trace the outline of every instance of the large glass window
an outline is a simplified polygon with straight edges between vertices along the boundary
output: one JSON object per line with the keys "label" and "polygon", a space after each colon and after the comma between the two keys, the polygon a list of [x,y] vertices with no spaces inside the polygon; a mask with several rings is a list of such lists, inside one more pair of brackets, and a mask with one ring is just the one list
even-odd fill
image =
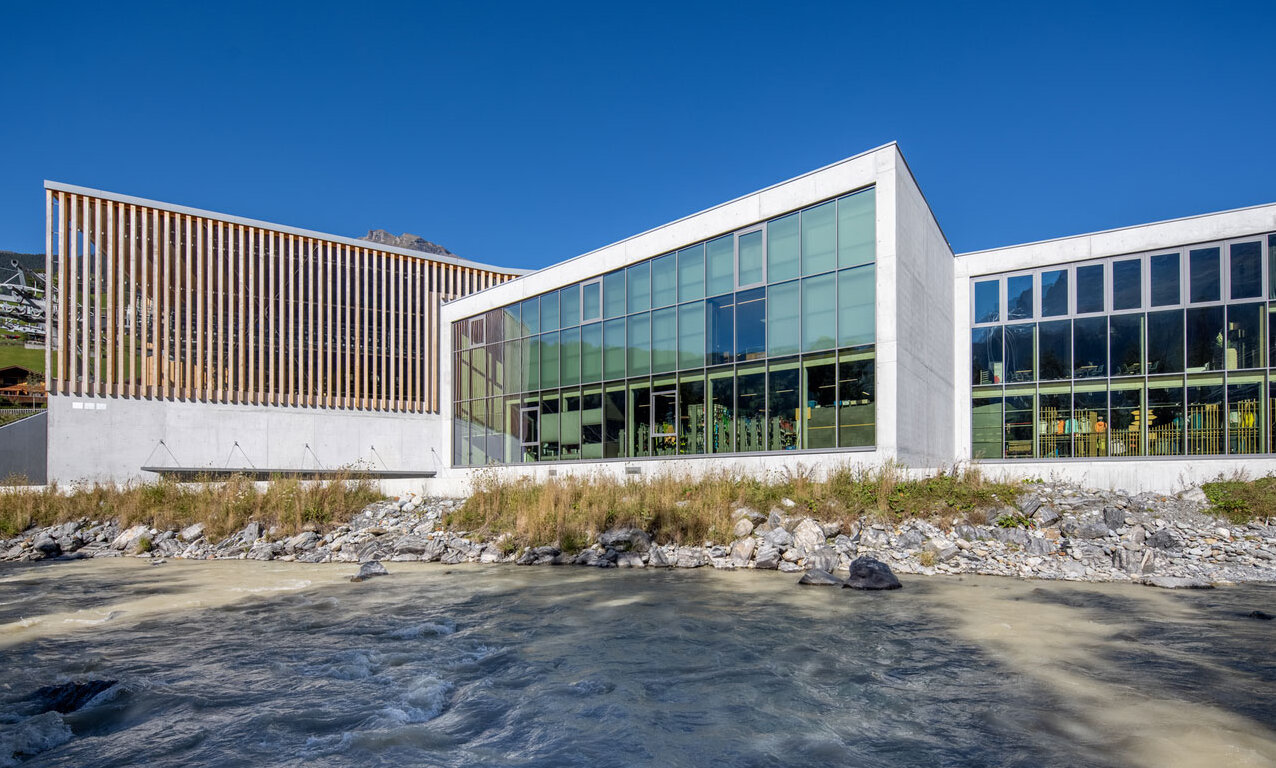
{"label": "large glass window", "polygon": [[672,376],[653,378],[651,395],[652,401],[652,446],[653,456],[670,456],[677,453],[678,444],[678,400],[677,379]]}
{"label": "large glass window", "polygon": [[1143,447],[1142,429],[1146,410],[1144,406],[1144,388],[1142,380],[1127,380],[1125,381],[1113,381],[1110,391],[1109,453],[1113,456],[1140,456],[1144,454]]}
{"label": "large glass window", "polygon": [[1187,388],[1186,425],[1187,453],[1191,455],[1211,455],[1224,453],[1225,435],[1224,386],[1222,375],[1189,378],[1189,384]]}
{"label": "large glass window", "polygon": [[1073,348],[1073,377],[1078,379],[1101,377],[1107,375],[1108,352],[1108,317],[1093,317],[1079,318],[1073,322],[1074,343]]}
{"label": "large glass window", "polygon": [[1190,269],[1190,295],[1192,303],[1201,302],[1219,301],[1221,297],[1220,266],[1220,249],[1216,247],[1191,250],[1189,259]]}
{"label": "large glass window", "polygon": [[560,358],[559,333],[544,333],[541,337],[541,387],[557,387],[560,382]]}
{"label": "large glass window", "polygon": [[571,389],[562,391],[560,402],[559,425],[559,458],[563,460],[573,460],[582,458],[582,399],[579,389]]}
{"label": "large glass window", "polygon": [[1137,259],[1115,261],[1112,266],[1113,276],[1113,311],[1142,308],[1142,262]]}
{"label": "large glass window", "polygon": [[1182,300],[1180,282],[1181,277],[1180,258],[1178,252],[1153,256],[1149,260],[1149,266],[1151,285],[1151,305],[1155,307],[1180,304]]}
{"label": "large glass window", "polygon": [[1031,319],[1034,315],[1034,306],[1033,275],[1020,275],[1007,278],[1007,320]]}
{"label": "large glass window", "polygon": [[738,255],[737,259],[738,269],[738,285],[744,288],[762,283],[765,278],[764,265],[763,234],[760,229],[746,233],[740,234],[737,239]]}
{"label": "large glass window", "polygon": [[794,354],[800,350],[800,313],[801,309],[799,285],[797,281],[772,286],[767,289],[767,301],[769,312],[767,327],[767,353],[771,356]]}
{"label": "large glass window", "polygon": [[1071,321],[1059,321],[1043,322],[1038,325],[1039,343],[1038,341],[1039,354],[1038,377],[1043,380],[1070,379],[1072,371],[1072,357],[1071,353],[1072,337]]}
{"label": "large glass window", "polygon": [[534,335],[540,333],[540,320],[539,297],[535,297],[522,302],[521,307],[521,313],[522,321],[525,327],[525,332],[529,335]]}
{"label": "large glass window", "polygon": [[708,375],[711,399],[709,421],[709,453],[729,453],[734,451],[735,395],[736,378],[734,369],[729,367],[724,369],[711,369]]}
{"label": "large glass window", "polygon": [[1148,313],[1147,319],[1147,374],[1181,373],[1184,369],[1184,312],[1180,309]]}
{"label": "large glass window", "polygon": [[626,299],[625,270],[620,270],[603,276],[603,317],[610,318],[626,314]]}
{"label": "large glass window", "polygon": [[651,312],[651,365],[653,373],[669,372],[677,368],[678,357],[677,312],[674,306]]}
{"label": "large glass window", "polygon": [[581,285],[574,285],[559,290],[560,321],[559,328],[567,328],[581,324]]}
{"label": "large glass window", "polygon": [[802,419],[801,436],[803,449],[836,448],[836,413],[837,392],[836,359],[833,354],[805,357],[802,362],[803,374],[801,413]]}
{"label": "large glass window", "polygon": [[1013,382],[1032,381],[1036,379],[1035,362],[1035,324],[1006,325],[1005,336],[1004,359],[1008,381]]}
{"label": "large glass window", "polygon": [[803,351],[816,351],[830,349],[836,345],[837,313],[836,283],[833,273],[801,280],[801,299],[802,347]]}
{"label": "large glass window", "polygon": [[647,311],[651,306],[651,285],[650,262],[642,262],[626,269],[627,297],[627,312],[632,313]]}
{"label": "large glass window", "polygon": [[1224,309],[1221,305],[1212,307],[1188,309],[1186,313],[1186,370],[1191,371],[1210,371],[1219,370],[1223,368],[1225,339],[1224,332]]}
{"label": "large glass window", "polygon": [[602,380],[603,369],[602,325],[598,323],[592,323],[581,328],[581,380],[585,383],[593,383]]}
{"label": "large glass window", "polygon": [[801,216],[802,274],[809,276],[833,270],[836,266],[836,235],[835,202],[831,201],[802,211]]}
{"label": "large glass window", "polygon": [[1075,271],[1076,283],[1075,293],[1076,313],[1083,314],[1101,312],[1105,310],[1105,298],[1106,294],[1104,278],[1105,268],[1103,264],[1079,266]]}
{"label": "large glass window", "polygon": [[798,449],[798,441],[800,386],[800,374],[797,358],[792,359],[769,362],[768,389],[768,450],[773,451]]}
{"label": "large glass window", "polygon": [[1110,360],[1111,375],[1116,376],[1141,375],[1143,371],[1143,363],[1144,315],[1140,314],[1113,315],[1109,320]]}
{"label": "large glass window", "polygon": [[580,327],[570,329],[562,331],[560,335],[560,351],[559,355],[560,365],[559,383],[564,386],[580,384],[581,368],[581,358]]}
{"label": "large glass window", "polygon": [[1108,389],[1105,383],[1078,383],[1074,389],[1073,400],[1073,412],[1071,428],[1073,439],[1073,456],[1090,458],[1107,456],[1108,416]]}
{"label": "large glass window", "polygon": [[677,255],[678,281],[678,301],[682,302],[702,298],[705,294],[704,290],[705,278],[705,250],[703,245],[698,245],[680,250]]}
{"label": "large glass window", "polygon": [[1038,393],[1038,438],[1037,457],[1042,458],[1071,458],[1072,433],[1075,427],[1071,412],[1072,398],[1071,386],[1067,383],[1057,384],[1042,384]]}
{"label": "large glass window", "polygon": [[1034,456],[1034,434],[1035,392],[1032,387],[1019,386],[1006,388],[1004,404],[1004,454],[1006,458],[1030,458]]}
{"label": "large glass window", "polygon": [[713,365],[732,362],[734,358],[735,338],[735,294],[728,294],[707,300],[708,348],[708,364]]}
{"label": "large glass window", "polygon": [[651,261],[651,308],[663,307],[673,304],[677,301],[677,269],[676,254],[669,254]]}
{"label": "large glass window", "polygon": [[558,391],[543,393],[539,401],[539,435],[540,439],[539,460],[557,460],[559,456],[559,413],[561,405]]}
{"label": "large glass window", "polygon": [[626,456],[629,444],[626,426],[626,386],[622,383],[615,383],[606,385],[603,398],[603,458],[616,458]]}
{"label": "large glass window", "polygon": [[583,388],[581,398],[581,459],[599,459],[604,457],[603,430],[604,426],[603,405],[603,395],[601,386],[593,386]]}
{"label": "large glass window", "polygon": [[652,427],[652,404],[650,384],[647,380],[631,381],[629,386],[626,430],[630,436],[629,455],[635,457],[644,457],[652,455],[651,441]]}
{"label": "large glass window", "polygon": [[977,385],[999,384],[1004,382],[1004,369],[1002,355],[1002,327],[976,328],[972,330],[972,384]]}
{"label": "large glass window", "polygon": [[1067,270],[1052,270],[1041,273],[1042,309],[1042,317],[1048,317],[1063,316],[1069,313],[1069,283]]}
{"label": "large glass window", "polygon": [[838,447],[867,447],[875,445],[875,356],[871,346],[841,352],[838,357]]}
{"label": "large glass window", "polygon": [[999,390],[990,396],[983,393],[976,394],[972,400],[972,456],[976,459],[1002,459],[1002,398]]}
{"label": "large glass window", "polygon": [[597,320],[601,317],[601,281],[596,280],[582,284],[582,300],[581,320],[585,322]]}
{"label": "large glass window", "polygon": [[1262,393],[1264,388],[1264,378],[1262,374],[1244,374],[1229,377],[1227,391],[1227,426],[1229,438],[1229,454],[1250,454],[1264,452],[1263,436],[1265,432],[1263,427],[1264,413]]}
{"label": "large glass window", "polygon": [[1238,299],[1257,298],[1262,297],[1262,244],[1260,240],[1242,243],[1234,243],[1229,248],[1230,276],[1230,298],[1234,300]]}
{"label": "large glass window", "polygon": [[861,192],[843,197],[837,200],[837,209],[838,267],[845,268],[870,263],[875,260],[875,190],[869,189]]}
{"label": "large glass window", "polygon": [[736,452],[752,452],[766,450],[766,379],[765,366],[761,364],[751,364],[737,368],[736,383]]}
{"label": "large glass window", "polygon": [[542,331],[552,331],[560,328],[559,321],[559,295],[556,293],[543,294],[540,298],[540,323]]}
{"label": "large glass window", "polygon": [[705,378],[703,373],[679,375],[678,388],[679,425],[678,430],[678,454],[706,454],[706,434],[707,422]]}
{"label": "large glass window", "polygon": [[760,288],[736,294],[736,331],[735,356],[738,361],[760,358],[766,354],[767,305],[765,289]]}
{"label": "large glass window", "polygon": [[1183,455],[1184,397],[1183,379],[1176,377],[1168,379],[1149,379],[1147,399],[1148,408],[1147,431],[1147,450],[1149,456]]}
{"label": "large glass window", "polygon": [[706,295],[714,296],[733,291],[735,287],[735,271],[734,236],[727,235],[708,242],[706,246]]}
{"label": "large glass window", "polygon": [[626,321],[623,317],[606,321],[603,325],[604,361],[604,378],[609,379],[623,378],[626,374],[627,341],[626,336]]}
{"label": "large glass window", "polygon": [[799,247],[799,215],[795,213],[767,222],[767,282],[778,282],[798,277],[800,252]]}
{"label": "large glass window", "polygon": [[838,272],[838,345],[844,347],[858,346],[873,343],[876,337],[875,326],[876,316],[875,293],[876,265],[870,264]]}
{"label": "large glass window", "polygon": [[628,318],[627,339],[627,375],[631,376],[648,374],[651,369],[651,323],[649,314],[632,315]]}
{"label": "large glass window", "polygon": [[699,301],[680,305],[678,309],[677,325],[678,331],[678,369],[698,368],[705,366],[706,346],[705,302]]}
{"label": "large glass window", "polygon": [[997,322],[1000,318],[1000,281],[995,279],[976,282],[974,288],[974,315],[976,323]]}
{"label": "large glass window", "polygon": [[1227,336],[1226,367],[1230,370],[1263,367],[1265,346],[1263,335],[1265,304],[1256,303],[1233,305],[1227,307]]}

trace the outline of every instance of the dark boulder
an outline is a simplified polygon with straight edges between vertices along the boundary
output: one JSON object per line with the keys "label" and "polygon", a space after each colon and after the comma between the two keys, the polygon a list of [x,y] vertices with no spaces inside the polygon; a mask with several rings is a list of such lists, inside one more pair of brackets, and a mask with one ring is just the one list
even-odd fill
{"label": "dark boulder", "polygon": [[82,682],[70,682],[38,688],[31,697],[39,708],[38,713],[54,711],[64,714],[77,711],[98,695],[116,685],[116,680],[89,680]]}
{"label": "dark boulder", "polygon": [[374,577],[389,575],[384,566],[378,560],[372,560],[362,564],[357,574],[351,578],[351,582],[361,582]]}
{"label": "dark boulder", "polygon": [[49,558],[57,557],[62,554],[62,547],[57,541],[47,535],[35,540],[34,549],[40,552],[44,557]]}
{"label": "dark boulder", "polygon": [[805,573],[800,579],[798,584],[802,585],[823,586],[839,586],[844,583],[839,579],[827,571],[816,568],[812,568]]}
{"label": "dark boulder", "polygon": [[1182,548],[1182,541],[1176,533],[1168,528],[1163,528],[1158,530],[1146,539],[1146,545],[1153,548],[1170,550]]}
{"label": "dark boulder", "polygon": [[887,590],[901,588],[901,583],[886,564],[866,556],[861,556],[851,563],[850,570],[850,575],[843,585],[846,588],[865,590]]}

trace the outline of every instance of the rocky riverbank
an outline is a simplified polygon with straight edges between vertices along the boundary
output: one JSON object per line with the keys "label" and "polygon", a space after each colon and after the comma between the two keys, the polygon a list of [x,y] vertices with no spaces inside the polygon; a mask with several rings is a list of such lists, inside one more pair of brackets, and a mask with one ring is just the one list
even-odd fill
{"label": "rocky riverbank", "polygon": [[1026,484],[1015,506],[983,512],[989,523],[976,525],[961,517],[943,521],[908,520],[893,524],[865,521],[847,527],[803,515],[797,504],[787,499],[768,511],[741,507],[733,512],[734,528],[729,541],[679,544],[653,541],[646,532],[630,527],[606,531],[582,552],[565,552],[554,546],[519,547],[508,533],[490,539],[467,531],[445,530],[444,519],[463,501],[406,496],[371,504],[349,522],[327,532],[309,531],[286,537],[253,523],[226,539],[210,540],[201,525],[163,531],[138,525],[122,530],[112,522],[81,521],[27,531],[16,539],[0,540],[0,560],[111,557],[278,560],[303,562],[434,561],[445,563],[503,563],[634,568],[651,567],[846,571],[855,558],[869,555],[901,573],[994,575],[1087,581],[1142,581],[1162,586],[1203,586],[1214,584],[1276,580],[1276,520],[1233,525],[1206,514],[1207,500],[1198,488],[1173,496],[1088,490],[1064,484]]}

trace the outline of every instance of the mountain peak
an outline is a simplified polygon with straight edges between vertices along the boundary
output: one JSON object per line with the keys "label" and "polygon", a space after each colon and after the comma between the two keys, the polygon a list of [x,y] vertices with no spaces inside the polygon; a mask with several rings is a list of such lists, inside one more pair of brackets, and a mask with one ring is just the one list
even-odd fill
{"label": "mountain peak", "polygon": [[379,244],[419,251],[430,254],[457,257],[456,255],[444,247],[425,239],[421,236],[409,233],[405,233],[396,236],[383,229],[373,229],[359,239]]}

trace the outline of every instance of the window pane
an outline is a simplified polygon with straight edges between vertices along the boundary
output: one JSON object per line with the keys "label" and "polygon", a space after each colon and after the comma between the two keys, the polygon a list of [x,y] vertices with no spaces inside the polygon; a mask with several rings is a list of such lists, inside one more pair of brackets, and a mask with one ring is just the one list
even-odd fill
{"label": "window pane", "polygon": [[1231,299],[1258,298],[1262,296],[1261,273],[1261,241],[1243,243],[1235,243],[1230,246],[1230,295]]}
{"label": "window pane", "polygon": [[704,374],[699,372],[690,376],[685,374],[680,376],[678,386],[678,454],[706,454],[705,441],[706,430],[705,381]]}
{"label": "window pane", "polygon": [[1187,337],[1187,371],[1219,370],[1223,369],[1224,353],[1224,309],[1221,305],[1216,307],[1189,309],[1187,313],[1186,323]]}
{"label": "window pane", "polygon": [[453,430],[453,464],[459,466],[468,466],[470,462],[468,447],[469,443],[471,415],[469,401],[463,401],[458,404],[457,417],[454,421]]}
{"label": "window pane", "polygon": [[1004,454],[1006,458],[1031,458],[1034,453],[1034,393],[1032,389],[1010,388],[1006,393],[1004,404]]}
{"label": "window pane", "polygon": [[1035,324],[1019,324],[1005,327],[1005,366],[1008,374],[1007,381],[1011,382],[1032,381],[1036,379],[1034,364],[1035,360]]}
{"label": "window pane", "polygon": [[580,285],[573,285],[559,290],[560,314],[560,328],[568,328],[581,324],[581,296]]}
{"label": "window pane", "polygon": [[1152,256],[1150,260],[1151,306],[1158,306],[1175,305],[1181,303],[1181,291],[1180,284],[1181,274],[1179,253]]}
{"label": "window pane", "polygon": [[629,455],[635,457],[643,457],[651,455],[651,388],[648,382],[631,382],[629,387],[626,430],[629,435]]}
{"label": "window pane", "polygon": [[546,387],[556,387],[559,383],[559,334],[555,332],[541,335],[541,386]]}
{"label": "window pane", "polygon": [[703,367],[705,363],[706,338],[705,327],[705,302],[695,302],[678,306],[678,368],[682,369]]}
{"label": "window pane", "polygon": [[1008,296],[1007,313],[1007,318],[1011,320],[1032,318],[1034,313],[1033,298],[1033,275],[1021,275],[1007,278],[1007,292]]}
{"label": "window pane", "polygon": [[680,250],[677,255],[678,285],[678,301],[682,302],[704,297],[705,258],[703,245],[697,245],[690,248]]}
{"label": "window pane", "polygon": [[651,368],[653,373],[668,372],[676,369],[678,360],[677,317],[676,308],[671,307],[651,312],[651,340],[652,356]]}
{"label": "window pane", "polygon": [[730,234],[713,240],[706,244],[706,266],[707,278],[706,295],[717,295],[733,291],[735,287],[734,264],[734,238]]}
{"label": "window pane", "polygon": [[803,351],[813,351],[833,348],[836,343],[836,281],[833,273],[802,280],[802,297],[801,302]]}
{"label": "window pane", "polygon": [[633,315],[628,318],[627,337],[627,376],[644,375],[650,373],[650,352],[651,348],[650,325],[650,315],[645,313],[638,315]]}
{"label": "window pane", "polygon": [[1143,456],[1142,421],[1145,411],[1143,406],[1144,390],[1142,380],[1128,382],[1114,382],[1110,392],[1109,453],[1113,456]]}
{"label": "window pane", "polygon": [[1168,380],[1150,380],[1148,388],[1147,454],[1154,456],[1183,454],[1184,390],[1181,380],[1176,378]]}
{"label": "window pane", "polygon": [[559,297],[557,293],[544,294],[540,298],[540,309],[541,331],[551,331],[559,329]]}
{"label": "window pane", "polygon": [[766,298],[765,289],[760,288],[736,294],[736,330],[735,353],[736,361],[749,360],[764,357],[766,349]]}
{"label": "window pane", "polygon": [[736,452],[765,451],[765,421],[766,417],[765,396],[766,377],[764,368],[761,364],[739,367],[736,380],[737,399],[736,404]]}
{"label": "window pane", "polygon": [[600,387],[590,387],[583,389],[581,397],[581,459],[603,459],[603,395]]}
{"label": "window pane", "polygon": [[1261,303],[1252,304],[1232,305],[1227,308],[1227,340],[1226,365],[1228,369],[1261,368],[1264,364],[1263,317],[1265,306]]}
{"label": "window pane", "polygon": [[1104,311],[1105,303],[1104,264],[1077,267],[1075,272],[1076,278],[1076,312],[1080,314]]}
{"label": "window pane", "polygon": [[1042,313],[1043,317],[1059,316],[1068,314],[1068,272],[1064,270],[1052,270],[1041,273],[1042,307]]}
{"label": "window pane", "polygon": [[559,458],[563,460],[576,460],[581,458],[582,428],[582,412],[580,391],[576,389],[563,391],[560,402],[559,425]]}
{"label": "window pane", "polygon": [[583,383],[593,383],[601,380],[603,371],[602,328],[601,323],[592,323],[581,328],[581,379]]}
{"label": "window pane", "polygon": [[800,373],[797,358],[782,361],[772,361],[769,366],[768,389],[768,451],[796,450],[798,443]]}
{"label": "window pane", "polygon": [[838,346],[847,347],[874,343],[876,339],[875,328],[875,264],[869,264],[864,266],[838,272]]}
{"label": "window pane", "polygon": [[1263,388],[1263,378],[1261,374],[1251,377],[1229,377],[1227,392],[1228,414],[1229,454],[1250,454],[1263,452],[1263,405],[1261,395]]}
{"label": "window pane", "polygon": [[771,356],[778,356],[796,353],[799,349],[800,313],[800,297],[798,281],[770,286],[767,290],[767,304],[770,311],[767,326],[767,353]]}
{"label": "window pane", "polygon": [[977,397],[972,399],[972,458],[977,459],[1002,459],[1002,399],[1000,395],[992,397]]}
{"label": "window pane", "polygon": [[1189,380],[1190,384],[1187,388],[1187,401],[1186,434],[1188,455],[1216,455],[1224,452],[1224,389],[1222,375],[1193,380]]}
{"label": "window pane", "polygon": [[650,308],[650,262],[644,262],[630,267],[626,270],[627,294],[627,309],[629,313],[641,312]]}
{"label": "window pane", "polygon": [[840,198],[837,202],[838,228],[838,266],[844,268],[875,262],[875,189],[869,189],[858,193]]}
{"label": "window pane", "polygon": [[1149,313],[1147,321],[1147,374],[1180,373],[1184,370],[1183,309]]}
{"label": "window pane", "polygon": [[[1276,299],[1276,234],[1268,236],[1268,275],[1269,281],[1268,298]],[[1273,428],[1276,429],[1276,422],[1273,422]]]}
{"label": "window pane", "polygon": [[522,301],[522,312],[521,310],[522,321],[525,327],[525,333],[529,335],[534,335],[540,333],[540,320],[539,297]]}
{"label": "window pane", "polygon": [[731,453],[734,449],[734,443],[735,373],[732,367],[715,371],[711,370],[709,376],[711,403],[711,413],[709,437],[709,453]]}
{"label": "window pane", "polygon": [[1210,248],[1198,249],[1190,251],[1190,294],[1192,303],[1221,300],[1220,274],[1220,248]]}
{"label": "window pane", "polygon": [[1071,349],[1072,336],[1071,321],[1063,321],[1043,322],[1038,325],[1038,345],[1039,355],[1038,374],[1040,380],[1053,380],[1070,378],[1072,370]]}
{"label": "window pane", "polygon": [[760,230],[739,235],[737,240],[738,250],[738,283],[739,287],[745,287],[763,282],[764,276],[763,234]]}
{"label": "window pane", "polygon": [[1141,375],[1143,371],[1143,332],[1144,316],[1140,314],[1111,316],[1109,337],[1110,343],[1110,368],[1112,376],[1133,375]]}
{"label": "window pane", "polygon": [[801,431],[802,449],[836,448],[836,386],[837,382],[835,358],[833,354],[803,358],[803,384],[801,409],[803,422]]}
{"label": "window pane", "polygon": [[1072,431],[1074,426],[1071,410],[1071,386],[1066,384],[1043,385],[1038,392],[1038,437],[1037,456],[1041,458],[1071,458]]}
{"label": "window pane", "polygon": [[1113,310],[1136,309],[1142,307],[1142,295],[1141,262],[1137,259],[1118,261],[1113,263]]}
{"label": "window pane", "polygon": [[988,327],[972,329],[972,385],[982,385],[1003,383],[1002,327]]}
{"label": "window pane", "polygon": [[601,281],[592,281],[582,285],[582,321],[598,320],[601,315]]}
{"label": "window pane", "polygon": [[676,254],[667,254],[667,255],[651,260],[651,307],[656,308],[671,305],[677,301],[677,292]]}
{"label": "window pane", "polygon": [[540,400],[539,433],[540,440],[539,453],[539,461],[557,460],[559,453],[559,413],[561,406],[559,394],[556,390],[551,392],[543,392]]}
{"label": "window pane", "polygon": [[1073,374],[1074,378],[1087,378],[1104,376],[1107,370],[1108,356],[1108,317],[1091,317],[1074,320],[1074,355]]}
{"label": "window pane", "polygon": [[1108,391],[1105,383],[1077,384],[1073,397],[1073,455],[1079,457],[1101,457],[1107,455],[1107,429]]}
{"label": "window pane", "polygon": [[987,280],[975,283],[974,290],[974,317],[976,323],[997,322],[1000,318],[1000,280]]}
{"label": "window pane", "polygon": [[871,447],[875,445],[875,351],[871,348],[846,351],[839,353],[838,370],[838,447]]}
{"label": "window pane", "polygon": [[672,377],[652,380],[652,444],[653,456],[673,456],[677,451],[677,432],[678,426],[677,391],[676,380]]}
{"label": "window pane", "polygon": [[619,458],[627,455],[628,441],[626,429],[626,390],[624,384],[614,384],[606,386],[603,402],[603,458]]}
{"label": "window pane", "polygon": [[625,271],[621,270],[603,276],[603,311],[604,317],[611,318],[626,314],[625,279]]}
{"label": "window pane", "polygon": [[622,378],[625,376],[626,356],[626,319],[622,317],[606,321],[603,325],[604,357],[604,379]]}
{"label": "window pane", "polygon": [[835,202],[829,202],[801,211],[802,243],[802,275],[811,275],[833,270],[835,266],[836,256]]}
{"label": "window pane", "polygon": [[540,369],[542,341],[540,335],[527,340],[525,363],[527,370],[527,390],[538,390],[542,387]]}
{"label": "window pane", "polygon": [[728,294],[707,300],[708,344],[709,365],[731,362],[734,358],[734,319],[735,315],[734,294]]}
{"label": "window pane", "polygon": [[799,217],[796,213],[767,222],[767,282],[772,283],[791,279],[798,276],[799,268]]}

